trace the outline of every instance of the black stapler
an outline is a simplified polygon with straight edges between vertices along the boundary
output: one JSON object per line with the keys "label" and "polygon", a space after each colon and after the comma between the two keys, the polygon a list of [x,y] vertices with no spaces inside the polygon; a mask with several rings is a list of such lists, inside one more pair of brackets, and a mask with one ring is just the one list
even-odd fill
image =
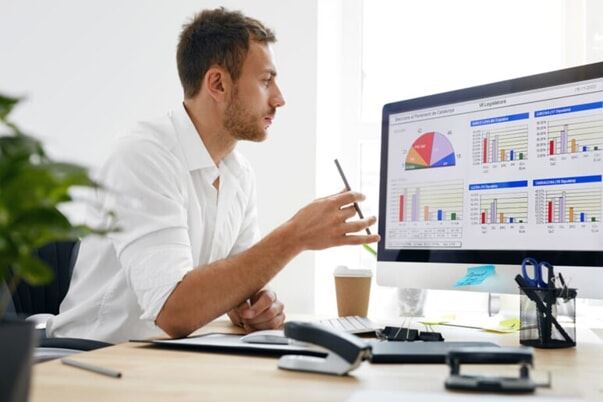
{"label": "black stapler", "polygon": [[371,355],[371,346],[360,338],[343,332],[339,332],[323,326],[305,322],[287,322],[284,327],[284,333],[286,337],[299,341],[310,343],[325,349],[327,356],[322,357],[299,355],[286,355],[279,358],[278,367],[282,369],[315,372],[338,375],[344,375],[359,366],[362,361],[370,359]]}

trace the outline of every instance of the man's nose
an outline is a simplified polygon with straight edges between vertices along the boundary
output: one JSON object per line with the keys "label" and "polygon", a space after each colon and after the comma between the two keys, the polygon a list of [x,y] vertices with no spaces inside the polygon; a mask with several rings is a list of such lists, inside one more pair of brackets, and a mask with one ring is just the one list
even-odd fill
{"label": "man's nose", "polygon": [[275,85],[275,92],[271,99],[271,106],[275,108],[275,109],[284,106],[286,102],[278,85]]}

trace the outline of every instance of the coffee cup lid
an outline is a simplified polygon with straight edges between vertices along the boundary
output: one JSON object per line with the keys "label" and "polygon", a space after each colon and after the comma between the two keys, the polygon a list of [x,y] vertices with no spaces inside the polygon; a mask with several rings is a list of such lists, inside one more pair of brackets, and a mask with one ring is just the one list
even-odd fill
{"label": "coffee cup lid", "polygon": [[357,277],[372,277],[372,271],[369,269],[351,269],[343,265],[341,265],[336,267],[334,271],[334,276]]}

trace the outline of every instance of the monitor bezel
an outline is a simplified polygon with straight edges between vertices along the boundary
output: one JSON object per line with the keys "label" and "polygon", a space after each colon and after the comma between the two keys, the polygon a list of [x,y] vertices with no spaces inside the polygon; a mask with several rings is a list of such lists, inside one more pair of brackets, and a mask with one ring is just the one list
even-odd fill
{"label": "monitor bezel", "polygon": [[472,250],[412,249],[390,250],[385,249],[385,221],[386,211],[388,150],[389,146],[389,115],[394,114],[487,98],[506,95],[600,78],[603,78],[603,62],[590,64],[477,86],[391,103],[384,105],[382,115],[381,160],[379,202],[379,221],[378,230],[382,240],[378,245],[378,261],[389,262],[422,262],[471,264],[476,263],[501,264],[517,264],[524,258],[529,256],[558,265],[581,266],[590,267],[603,265],[603,251],[549,250],[488,250],[480,249]]}

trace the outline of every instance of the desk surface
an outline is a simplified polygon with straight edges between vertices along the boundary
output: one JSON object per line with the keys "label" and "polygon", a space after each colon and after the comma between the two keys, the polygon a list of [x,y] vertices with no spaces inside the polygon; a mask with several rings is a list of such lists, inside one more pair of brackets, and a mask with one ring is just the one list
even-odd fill
{"label": "desk surface", "polygon": [[[161,349],[138,343],[126,343],[103,349],[75,355],[74,359],[122,371],[122,379],[111,378],[64,365],[57,360],[35,365],[30,401],[84,401],[88,402],[101,401],[228,401],[232,400],[261,401],[346,401],[354,391],[363,390],[426,392],[445,392],[443,384],[449,369],[444,365],[372,365],[365,362],[349,376],[341,377],[279,370],[275,358]],[[532,376],[537,380],[545,380],[547,370],[552,373],[553,389],[540,389],[536,392],[542,396],[557,396],[580,397],[587,401],[603,401],[603,341],[590,330],[578,331],[578,347],[570,349],[550,350],[535,350],[535,369]],[[518,334],[504,335],[490,334],[474,330],[440,327],[447,340],[488,340],[507,346],[518,346]],[[472,366],[487,374],[517,375],[517,368],[494,366]],[[225,321],[216,321],[199,332],[235,332],[234,328]]]}

